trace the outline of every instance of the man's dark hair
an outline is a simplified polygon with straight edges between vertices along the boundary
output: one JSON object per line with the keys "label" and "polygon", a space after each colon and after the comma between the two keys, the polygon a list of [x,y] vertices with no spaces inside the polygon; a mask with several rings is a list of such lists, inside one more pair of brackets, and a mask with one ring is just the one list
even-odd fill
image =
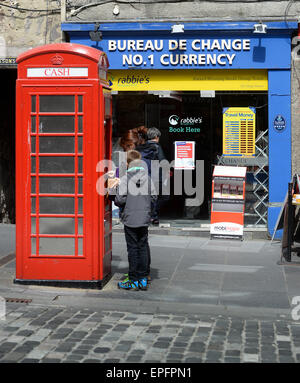
{"label": "man's dark hair", "polygon": [[159,131],[160,130],[154,127],[150,127],[152,128],[149,128],[147,132],[147,136],[148,140],[152,140],[156,138],[156,137],[160,137],[161,136],[161,132]]}

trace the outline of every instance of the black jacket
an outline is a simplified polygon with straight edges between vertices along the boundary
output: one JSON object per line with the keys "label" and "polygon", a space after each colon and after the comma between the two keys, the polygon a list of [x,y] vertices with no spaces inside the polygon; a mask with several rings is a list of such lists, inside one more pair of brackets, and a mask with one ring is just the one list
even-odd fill
{"label": "black jacket", "polygon": [[[166,159],[163,151],[161,147],[157,142],[149,140],[144,144],[136,147],[136,150],[140,152],[142,157],[142,161],[147,165],[148,174],[151,178],[156,190],[157,195],[162,195],[163,184],[166,179],[166,175],[160,167],[159,169],[159,165],[155,164],[153,168],[151,168],[151,161],[154,160],[162,161]],[[152,169],[153,174],[150,173]]]}
{"label": "black jacket", "polygon": [[163,151],[161,147],[157,142],[149,140],[146,143],[136,147],[136,150],[140,152],[142,156],[142,160],[146,162],[148,167],[148,173],[150,173],[150,171],[149,164],[151,160],[157,160],[161,161],[165,159],[165,156]]}

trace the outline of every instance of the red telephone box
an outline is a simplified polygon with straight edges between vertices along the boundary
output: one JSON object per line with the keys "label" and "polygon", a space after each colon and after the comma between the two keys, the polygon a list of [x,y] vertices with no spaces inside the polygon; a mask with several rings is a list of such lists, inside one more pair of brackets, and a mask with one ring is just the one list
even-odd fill
{"label": "red telephone box", "polygon": [[105,196],[99,195],[96,189],[96,183],[101,174],[96,169],[98,162],[111,157],[111,118],[112,108],[110,91],[106,78],[108,63],[106,55],[97,49],[77,44],[62,43],[47,45],[29,50],[17,57],[18,71],[16,107],[16,283],[31,284],[60,285],[101,288],[110,277],[111,271],[112,244],[111,203]]}

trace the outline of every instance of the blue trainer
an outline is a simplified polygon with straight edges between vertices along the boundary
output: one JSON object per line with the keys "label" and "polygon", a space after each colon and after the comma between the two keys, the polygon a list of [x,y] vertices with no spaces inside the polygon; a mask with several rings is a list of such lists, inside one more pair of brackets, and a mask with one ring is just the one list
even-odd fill
{"label": "blue trainer", "polygon": [[147,290],[148,286],[148,284],[147,277],[143,278],[138,281],[139,288],[142,290]]}
{"label": "blue trainer", "polygon": [[118,287],[119,289],[134,290],[139,290],[139,282],[137,281],[132,281],[128,279],[129,280],[125,280],[122,282],[118,282]]}

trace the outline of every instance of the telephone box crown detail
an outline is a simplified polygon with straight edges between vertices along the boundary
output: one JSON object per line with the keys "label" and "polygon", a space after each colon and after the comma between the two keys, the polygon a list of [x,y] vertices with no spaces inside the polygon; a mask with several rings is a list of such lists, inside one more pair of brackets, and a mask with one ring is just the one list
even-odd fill
{"label": "telephone box crown detail", "polygon": [[50,60],[50,62],[54,65],[60,65],[62,64],[64,60],[63,57],[57,54],[53,56],[52,56]]}

